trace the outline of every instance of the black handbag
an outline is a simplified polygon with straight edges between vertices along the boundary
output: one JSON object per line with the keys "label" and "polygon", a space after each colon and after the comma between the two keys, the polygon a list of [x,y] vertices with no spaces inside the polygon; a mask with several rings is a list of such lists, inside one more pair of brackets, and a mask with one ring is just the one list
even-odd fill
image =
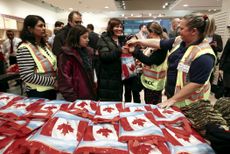
{"label": "black handbag", "polygon": [[215,95],[215,98],[218,99],[224,96],[224,92],[223,79],[221,75],[219,74],[217,85],[212,85],[212,91]]}

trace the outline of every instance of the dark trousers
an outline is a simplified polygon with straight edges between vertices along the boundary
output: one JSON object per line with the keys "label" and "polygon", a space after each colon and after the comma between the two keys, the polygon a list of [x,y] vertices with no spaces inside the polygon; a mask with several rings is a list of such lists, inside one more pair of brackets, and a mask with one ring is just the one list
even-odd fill
{"label": "dark trousers", "polygon": [[155,105],[162,102],[162,91],[156,91],[145,88],[144,89],[144,93],[145,103],[148,104],[153,104]]}
{"label": "dark trousers", "polygon": [[133,95],[133,100],[135,103],[139,103],[141,102],[140,97],[139,91],[137,90],[135,90],[134,85],[135,87],[135,82],[134,84],[135,78],[133,77],[128,79],[127,79],[123,81],[124,86],[125,88],[125,92],[124,94],[125,98],[125,102],[131,102],[132,98]]}
{"label": "dark trousers", "polygon": [[230,97],[230,88],[228,87],[224,87],[224,97]]}
{"label": "dark trousers", "polygon": [[[9,87],[9,86],[7,81],[0,81],[0,92],[6,92]],[[4,61],[1,61],[0,59],[0,75],[5,74],[5,66]]]}
{"label": "dark trousers", "polygon": [[11,56],[10,55],[9,60],[10,65],[17,64],[16,56]]}
{"label": "dark trousers", "polygon": [[55,100],[57,96],[57,94],[56,90],[49,90],[41,92],[39,92],[36,90],[28,90],[30,91],[26,91],[28,97],[39,98],[44,98],[52,100]]}

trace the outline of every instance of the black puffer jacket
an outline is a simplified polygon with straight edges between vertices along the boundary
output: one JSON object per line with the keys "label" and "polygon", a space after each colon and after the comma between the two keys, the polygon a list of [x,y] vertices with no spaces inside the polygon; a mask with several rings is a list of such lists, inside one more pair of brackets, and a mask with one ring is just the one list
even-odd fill
{"label": "black puffer jacket", "polygon": [[224,50],[221,57],[220,62],[220,69],[224,71],[225,73],[230,74],[230,68],[229,70],[230,66],[230,38],[229,38],[224,48]]}
{"label": "black puffer jacket", "polygon": [[[118,46],[107,33],[103,33],[100,38],[97,45],[99,53],[100,63],[100,68],[98,80],[99,86],[99,99],[105,101],[121,101],[122,99],[122,90],[121,69],[121,58],[120,60],[121,52],[121,47]],[[120,44],[124,44],[121,41]]]}

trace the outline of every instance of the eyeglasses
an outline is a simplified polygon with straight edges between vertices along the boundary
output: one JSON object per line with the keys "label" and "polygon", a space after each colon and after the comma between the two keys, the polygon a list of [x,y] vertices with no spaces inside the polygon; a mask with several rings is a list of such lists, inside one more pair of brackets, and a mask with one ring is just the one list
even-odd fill
{"label": "eyeglasses", "polygon": [[74,21],[74,23],[78,25],[78,24],[82,24],[82,21]]}

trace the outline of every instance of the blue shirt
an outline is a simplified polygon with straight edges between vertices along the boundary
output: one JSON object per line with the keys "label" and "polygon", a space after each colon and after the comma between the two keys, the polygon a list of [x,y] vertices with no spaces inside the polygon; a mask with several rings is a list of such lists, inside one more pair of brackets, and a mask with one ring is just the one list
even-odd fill
{"label": "blue shirt", "polygon": [[[206,55],[202,55],[194,60],[191,65],[188,73],[189,81],[192,82],[200,84],[204,84],[206,80],[207,80],[212,69],[215,63],[215,59],[212,55],[208,54],[204,54]],[[181,43],[178,49],[168,57],[168,67],[166,85],[165,89],[168,96],[173,96],[174,94],[176,84],[177,76],[177,67],[179,62],[182,58],[188,47],[185,46],[185,42],[181,42]],[[175,40],[175,38],[171,39],[165,40],[161,40],[160,42],[160,46],[163,51],[171,50],[172,48],[172,46]]]}

